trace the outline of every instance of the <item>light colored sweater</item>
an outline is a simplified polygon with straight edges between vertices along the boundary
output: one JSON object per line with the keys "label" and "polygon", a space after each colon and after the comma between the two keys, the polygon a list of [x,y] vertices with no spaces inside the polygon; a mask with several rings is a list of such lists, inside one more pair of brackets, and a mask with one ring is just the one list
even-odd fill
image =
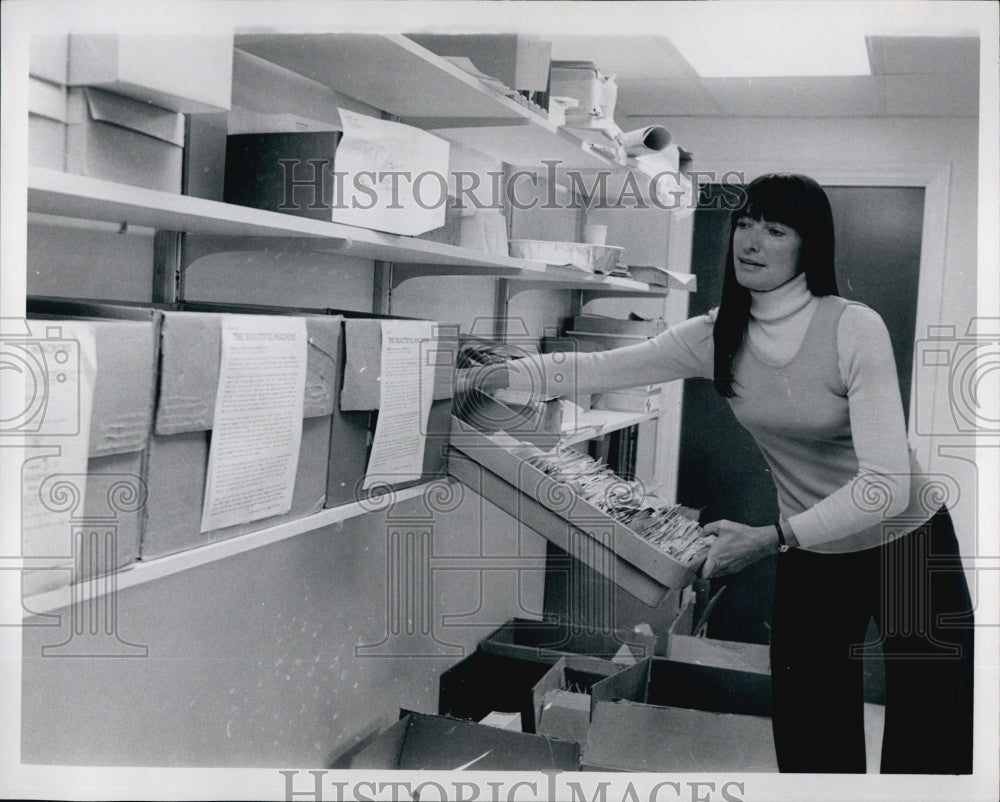
{"label": "light colored sweater", "polygon": [[[752,434],[773,474],[781,517],[787,520],[801,548],[819,552],[848,552],[877,546],[920,526],[934,512],[923,507],[928,480],[909,451],[889,334],[881,318],[868,307],[836,297],[816,298],[809,293],[803,274],[772,292],[753,293],[748,336],[733,365],[737,397],[729,401],[738,420]],[[713,313],[687,320],[642,343],[605,352],[554,355],[510,364],[508,386],[516,390],[542,392],[548,396],[601,391],[694,377],[713,378]]]}

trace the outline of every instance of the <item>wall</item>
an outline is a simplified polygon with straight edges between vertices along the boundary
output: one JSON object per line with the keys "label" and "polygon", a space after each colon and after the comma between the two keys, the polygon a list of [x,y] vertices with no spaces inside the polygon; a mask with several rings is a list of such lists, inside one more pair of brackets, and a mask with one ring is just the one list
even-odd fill
{"label": "wall", "polygon": [[[124,590],[112,597],[118,640],[87,635],[90,623],[100,630],[104,606],[59,613],[59,622],[37,619],[23,629],[22,762],[29,763],[172,766],[332,766],[398,718],[399,707],[436,713],[438,675],[509,618],[541,612],[545,546],[539,536],[517,530],[512,518],[455,483],[428,503],[419,499]],[[400,553],[394,549],[425,544],[427,559],[403,560],[404,573],[390,571]],[[504,555],[518,555],[519,570],[483,570]],[[402,582],[414,581],[417,594],[410,603]],[[147,648],[140,657],[128,644]]]}
{"label": "wall", "polygon": [[[130,588],[111,596],[118,640],[100,646],[132,654],[127,643],[147,647],[146,656],[62,659],[48,652],[62,644],[91,655],[94,647],[72,627],[103,613],[105,607],[59,610],[58,621],[40,619],[24,629],[22,684],[22,758],[26,763],[207,766],[333,766],[395,720],[401,707],[436,713],[438,677],[491,631],[513,617],[540,617],[543,607],[545,541],[457,482],[385,513],[374,513]],[[369,310],[374,306],[372,262],[311,250],[288,251],[285,243],[248,243],[188,237],[187,299]],[[151,298],[153,232],[34,217],[29,226],[28,291],[33,294],[140,301]],[[393,313],[460,322],[466,332],[477,318],[494,315],[494,279],[448,277],[407,282],[394,294]],[[554,324],[561,309],[542,303],[526,313],[535,329]],[[389,544],[402,549],[404,575],[391,571]],[[406,546],[429,548],[428,561],[407,562]],[[355,649],[384,642],[361,656]]]}
{"label": "wall", "polygon": [[[927,336],[928,324],[954,325],[959,341],[948,341],[944,347],[957,351],[963,347],[961,336],[976,313],[977,251],[978,119],[972,118],[796,119],[677,117],[668,119],[632,118],[629,127],[667,121],[675,139],[694,153],[696,169],[742,170],[751,176],[767,170],[838,173],[884,172],[887,166],[943,166],[948,172],[945,203],[946,227],[943,249],[943,280],[940,290],[930,282],[921,288],[916,354]],[[977,475],[969,436],[963,436],[953,414],[957,390],[956,378],[947,370],[930,371],[918,363],[915,368],[913,391],[915,403],[930,411],[926,423],[910,434],[912,443],[927,460],[927,471],[944,475],[957,489],[951,504],[964,554],[979,554],[976,508],[978,492],[988,492]]]}

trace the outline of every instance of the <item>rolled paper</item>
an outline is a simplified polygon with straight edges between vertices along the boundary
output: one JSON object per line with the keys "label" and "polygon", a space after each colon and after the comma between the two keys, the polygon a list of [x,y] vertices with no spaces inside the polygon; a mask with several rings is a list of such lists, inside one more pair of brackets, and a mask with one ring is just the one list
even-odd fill
{"label": "rolled paper", "polygon": [[671,135],[668,129],[660,125],[652,125],[624,133],[621,140],[628,156],[640,156],[658,152],[666,148],[671,140]]}

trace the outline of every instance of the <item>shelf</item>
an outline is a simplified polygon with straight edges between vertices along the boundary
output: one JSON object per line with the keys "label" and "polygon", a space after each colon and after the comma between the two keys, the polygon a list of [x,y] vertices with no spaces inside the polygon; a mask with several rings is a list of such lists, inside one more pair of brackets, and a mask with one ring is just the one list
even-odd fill
{"label": "shelf", "polygon": [[279,65],[445,138],[517,166],[536,165],[547,159],[558,160],[568,167],[581,168],[608,167],[614,163],[569,132],[554,125],[546,118],[484,85],[479,79],[402,35],[352,34],[238,34],[235,41],[237,48]]}
{"label": "shelf", "polygon": [[616,431],[650,420],[657,418],[662,414],[660,409],[644,413],[639,413],[597,410],[591,410],[585,411],[578,417],[576,430],[563,436],[559,441],[562,446],[572,445],[603,436]]}
{"label": "shelf", "polygon": [[[61,588],[27,597],[23,601],[23,618],[50,613],[68,606],[89,601],[193,568],[211,563],[375,511],[384,510],[390,503],[394,504],[419,497],[426,491],[428,484],[422,484],[392,492],[392,502],[375,499],[348,504],[324,510],[316,514],[257,531],[146,561],[136,562],[110,576],[96,577],[81,584]],[[25,568],[41,568],[46,566],[26,563]]]}
{"label": "shelf", "polygon": [[35,213],[198,234],[312,240],[309,249],[359,258],[388,261],[397,265],[394,286],[413,278],[429,275],[477,275],[510,278],[523,283],[522,289],[531,288],[533,282],[542,282],[546,288],[586,289],[601,295],[615,294],[664,295],[665,289],[615,277],[596,276],[567,268],[414,238],[171,193],[162,192],[33,166],[29,171],[28,210]]}

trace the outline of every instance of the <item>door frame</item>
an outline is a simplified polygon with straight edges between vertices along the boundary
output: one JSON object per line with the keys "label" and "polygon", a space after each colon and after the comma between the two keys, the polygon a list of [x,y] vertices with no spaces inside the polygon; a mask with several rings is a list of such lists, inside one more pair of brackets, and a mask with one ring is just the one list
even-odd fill
{"label": "door frame", "polygon": [[[916,337],[941,322],[945,282],[945,262],[951,168],[948,162],[902,163],[870,163],[812,162],[771,160],[763,161],[697,163],[698,172],[722,176],[738,173],[747,181],[769,172],[793,172],[807,174],[823,185],[833,186],[888,187],[922,187],[925,191],[918,292],[915,326]],[[932,462],[931,438],[915,436],[915,424],[918,372],[915,368],[911,381],[908,438],[922,465],[927,466]],[[921,404],[933,407],[940,389],[934,386],[931,397],[922,399]],[[920,389],[927,393],[926,383]]]}

